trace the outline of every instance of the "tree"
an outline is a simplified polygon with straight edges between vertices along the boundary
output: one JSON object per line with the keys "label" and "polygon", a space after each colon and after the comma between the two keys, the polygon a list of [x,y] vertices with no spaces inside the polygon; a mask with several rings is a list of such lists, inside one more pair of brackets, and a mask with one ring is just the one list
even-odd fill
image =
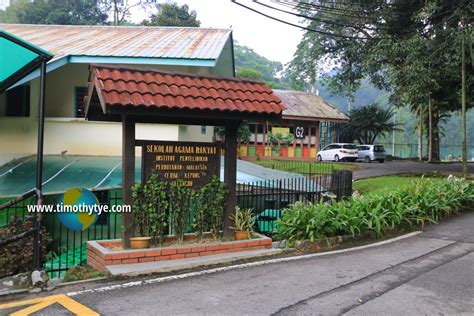
{"label": "tree", "polygon": [[[472,37],[472,24],[473,18],[472,1],[466,0],[451,1],[447,0],[408,1],[402,0],[396,0],[388,2],[363,1],[353,2],[336,1],[298,2],[297,8],[302,15],[307,17],[310,29],[318,32],[308,31],[300,44],[290,67],[293,76],[300,81],[311,82],[314,78],[314,71],[320,62],[335,61],[339,71],[334,76],[328,79],[329,85],[334,92],[344,93],[349,96],[357,89],[362,79],[369,78],[374,85],[391,93],[392,103],[398,106],[407,106],[414,112],[424,113],[431,104],[431,115],[425,121],[432,122],[432,128],[423,128],[427,132],[431,130],[429,140],[433,160],[439,160],[439,139],[438,126],[441,118],[451,111],[460,110],[461,73],[460,58],[462,16],[467,22],[464,27]],[[472,76],[467,76],[466,91],[474,91],[473,67],[466,67]],[[468,102],[468,106],[473,106],[473,97]]]}
{"label": "tree", "polygon": [[193,27],[200,27],[200,22],[197,18],[197,14],[195,10],[190,10],[189,6],[185,4],[181,6],[174,2],[170,3],[157,4],[158,13],[151,15],[149,19],[142,22],[143,25],[152,26],[170,26]]}
{"label": "tree", "polygon": [[283,65],[279,62],[270,60],[265,57],[258,54],[251,48],[234,42],[234,46],[235,64],[237,70],[244,68],[252,68],[258,71],[262,74],[264,81],[273,81],[280,84],[280,80],[278,78],[279,73],[283,70]]}
{"label": "tree", "polygon": [[376,141],[377,137],[383,137],[388,133],[398,130],[398,124],[393,122],[394,112],[392,108],[385,109],[381,108],[377,103],[373,103],[373,104],[355,109],[352,109],[349,113],[350,121],[347,127],[347,134],[362,144],[372,144]]}
{"label": "tree", "polygon": [[72,25],[87,25],[104,24],[108,17],[107,13],[101,11],[97,0],[38,0],[34,1],[26,0],[19,0],[11,2],[11,4],[0,17],[0,22],[27,24],[49,24]]}
{"label": "tree", "polygon": [[99,7],[105,12],[107,12],[112,15],[113,19],[113,25],[122,25],[128,23],[128,18],[130,18],[132,8],[140,7],[145,11],[149,9],[152,5],[156,4],[157,0],[99,0]]}
{"label": "tree", "polygon": [[251,80],[262,82],[263,81],[263,77],[262,73],[257,70],[253,68],[242,68],[238,70],[237,69],[236,75],[237,77],[244,78]]}

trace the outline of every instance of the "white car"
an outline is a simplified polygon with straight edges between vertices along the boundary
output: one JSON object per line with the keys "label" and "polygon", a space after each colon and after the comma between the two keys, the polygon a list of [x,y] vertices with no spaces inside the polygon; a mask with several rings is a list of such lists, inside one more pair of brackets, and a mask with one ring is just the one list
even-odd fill
{"label": "white car", "polygon": [[383,146],[384,145],[359,145],[358,148],[358,160],[364,161],[368,163],[375,161],[382,163],[385,161],[386,157],[385,150]]}
{"label": "white car", "polygon": [[334,143],[327,146],[320,150],[317,156],[317,161],[334,161],[336,162],[344,160],[354,162],[358,159],[358,154],[357,145],[353,144],[345,143]]}

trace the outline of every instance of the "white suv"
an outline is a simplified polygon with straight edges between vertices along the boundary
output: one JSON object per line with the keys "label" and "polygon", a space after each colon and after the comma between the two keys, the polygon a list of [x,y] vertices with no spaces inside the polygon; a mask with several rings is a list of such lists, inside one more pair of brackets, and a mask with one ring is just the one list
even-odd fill
{"label": "white suv", "polygon": [[386,157],[385,150],[383,146],[384,145],[359,145],[358,148],[358,160],[364,161],[368,163],[369,163],[373,161],[378,161],[381,163],[385,162]]}
{"label": "white suv", "polygon": [[343,160],[352,161],[350,162],[355,162],[358,157],[357,145],[353,144],[345,143],[335,143],[327,146],[319,151],[317,158],[318,161],[333,161],[337,162]]}

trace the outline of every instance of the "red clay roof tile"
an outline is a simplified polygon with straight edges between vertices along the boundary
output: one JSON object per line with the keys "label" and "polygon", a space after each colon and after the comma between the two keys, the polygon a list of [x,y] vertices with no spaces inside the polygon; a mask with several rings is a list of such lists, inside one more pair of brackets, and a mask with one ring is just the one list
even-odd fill
{"label": "red clay roof tile", "polygon": [[284,106],[280,99],[266,86],[262,83],[254,82],[236,78],[229,78],[211,77],[207,75],[182,74],[143,70],[115,68],[109,68],[95,65],[93,72],[94,83],[107,106],[137,107],[141,106],[168,109],[179,108],[239,112],[279,115],[283,112]]}

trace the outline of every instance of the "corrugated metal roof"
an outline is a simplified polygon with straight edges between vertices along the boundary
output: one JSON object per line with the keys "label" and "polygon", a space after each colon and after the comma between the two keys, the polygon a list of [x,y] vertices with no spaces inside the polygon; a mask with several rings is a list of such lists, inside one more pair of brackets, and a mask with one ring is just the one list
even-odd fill
{"label": "corrugated metal roof", "polygon": [[226,111],[236,113],[258,113],[274,115],[281,115],[284,106],[279,98],[265,84],[238,78],[226,78],[207,75],[193,74],[184,74],[129,68],[94,66],[91,71],[93,83],[99,95],[103,106],[138,107],[144,107],[164,109],[193,109],[219,111]]}
{"label": "corrugated metal roof", "polygon": [[231,30],[223,29],[190,28],[182,27],[135,27],[91,26],[48,25],[0,24],[0,28],[55,54],[54,60],[67,56],[95,56],[169,58],[190,59],[217,59],[230,35]]}
{"label": "corrugated metal roof", "polygon": [[319,119],[349,121],[349,117],[345,114],[337,109],[319,96],[314,94],[299,91],[281,90],[273,90],[276,95],[281,99],[286,108],[283,112],[283,118],[288,117],[303,117]]}

